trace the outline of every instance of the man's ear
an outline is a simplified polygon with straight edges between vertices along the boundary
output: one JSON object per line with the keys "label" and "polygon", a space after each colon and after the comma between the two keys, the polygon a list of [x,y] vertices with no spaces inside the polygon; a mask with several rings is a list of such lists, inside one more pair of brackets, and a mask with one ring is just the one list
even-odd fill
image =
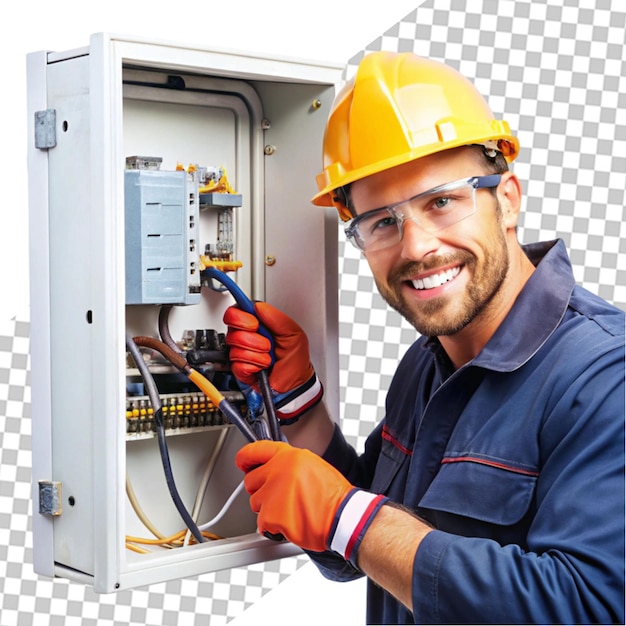
{"label": "man's ear", "polygon": [[516,175],[509,171],[502,174],[502,178],[500,184],[497,189],[498,200],[502,211],[503,225],[507,230],[517,228],[521,206],[522,191],[520,182]]}

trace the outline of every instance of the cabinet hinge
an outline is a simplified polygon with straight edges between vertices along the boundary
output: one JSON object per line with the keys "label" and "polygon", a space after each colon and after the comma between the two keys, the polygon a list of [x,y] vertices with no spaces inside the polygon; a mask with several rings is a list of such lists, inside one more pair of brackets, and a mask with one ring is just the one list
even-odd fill
{"label": "cabinet hinge", "polygon": [[39,487],[39,513],[44,515],[59,516],[62,514],[62,483],[60,482],[40,480],[38,483]]}
{"label": "cabinet hinge", "polygon": [[35,147],[39,149],[45,150],[56,147],[56,110],[51,109],[35,112]]}

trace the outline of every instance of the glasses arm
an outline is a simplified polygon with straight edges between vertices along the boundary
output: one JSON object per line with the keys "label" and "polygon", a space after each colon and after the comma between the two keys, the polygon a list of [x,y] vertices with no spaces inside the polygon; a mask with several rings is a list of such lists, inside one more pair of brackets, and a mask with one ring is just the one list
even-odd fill
{"label": "glasses arm", "polygon": [[468,182],[477,189],[480,188],[490,188],[497,187],[501,180],[501,174],[494,174],[490,175],[475,177],[469,180]]}

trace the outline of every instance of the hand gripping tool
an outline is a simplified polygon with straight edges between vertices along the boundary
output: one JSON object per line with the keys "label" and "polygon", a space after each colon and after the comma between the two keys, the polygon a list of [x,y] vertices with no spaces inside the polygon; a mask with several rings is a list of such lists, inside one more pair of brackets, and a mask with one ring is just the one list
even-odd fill
{"label": "hand gripping tool", "polygon": [[[254,303],[243,291],[239,285],[224,272],[212,266],[208,266],[202,271],[204,275],[217,281],[223,285],[230,293],[239,307],[244,311],[250,314],[255,315]],[[282,441],[282,436],[280,430],[279,420],[276,414],[276,411],[268,378],[268,370],[261,370],[258,375],[260,388],[268,424],[270,438],[276,441]],[[274,358],[274,342],[273,337],[264,326],[259,325],[258,332],[270,342],[270,354],[273,364]]]}

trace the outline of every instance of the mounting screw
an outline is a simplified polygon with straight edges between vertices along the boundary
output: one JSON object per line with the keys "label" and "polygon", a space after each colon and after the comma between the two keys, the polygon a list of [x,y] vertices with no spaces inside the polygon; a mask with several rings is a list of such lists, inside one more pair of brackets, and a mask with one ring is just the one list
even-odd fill
{"label": "mounting screw", "polygon": [[271,155],[273,155],[276,151],[276,147],[270,144],[269,144],[265,146],[264,150],[264,154],[268,156]]}
{"label": "mounting screw", "polygon": [[261,121],[261,126],[262,130],[267,130],[271,128],[271,122],[269,119],[265,118]]}
{"label": "mounting screw", "polygon": [[265,258],[265,264],[268,266],[272,266],[276,263],[276,259],[274,256],[270,255],[266,255]]}
{"label": "mounting screw", "polygon": [[319,99],[314,99],[312,103],[312,108],[315,110],[320,109],[322,105],[322,101]]}

